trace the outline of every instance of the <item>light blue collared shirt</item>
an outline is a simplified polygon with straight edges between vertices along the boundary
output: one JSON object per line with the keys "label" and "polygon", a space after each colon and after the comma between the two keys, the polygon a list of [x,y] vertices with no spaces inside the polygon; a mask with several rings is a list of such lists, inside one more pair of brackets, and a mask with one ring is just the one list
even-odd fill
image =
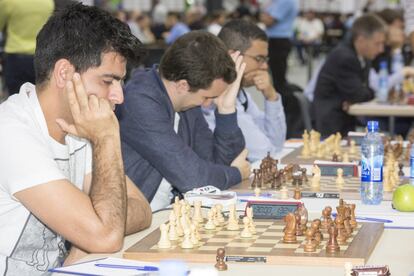
{"label": "light blue collared shirt", "polygon": [[[237,122],[244,136],[246,143],[246,147],[248,150],[248,159],[252,162],[263,159],[269,151],[273,155],[282,150],[286,137],[286,121],[283,107],[281,97],[276,101],[269,101],[265,100],[265,112],[261,111],[248,93],[239,92],[236,104],[237,114]],[[203,114],[211,130],[213,131],[215,127],[214,105],[210,108],[203,108]],[[247,101],[247,109],[242,105]]]}
{"label": "light blue collared shirt", "polygon": [[298,0],[273,0],[265,10],[268,14],[274,18],[277,22],[271,26],[266,28],[266,32],[269,38],[292,38],[294,33],[294,22],[298,14]]}
{"label": "light blue collared shirt", "polygon": [[179,22],[173,26],[169,34],[165,39],[166,43],[170,45],[171,44],[181,36],[185,34],[190,31],[189,27],[183,23]]}

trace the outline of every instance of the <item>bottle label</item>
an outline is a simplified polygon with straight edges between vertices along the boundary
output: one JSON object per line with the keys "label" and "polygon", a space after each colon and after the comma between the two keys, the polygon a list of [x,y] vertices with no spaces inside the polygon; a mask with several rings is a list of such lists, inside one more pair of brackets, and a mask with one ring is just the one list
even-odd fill
{"label": "bottle label", "polygon": [[411,156],[410,159],[410,177],[413,178],[414,178],[414,156]]}
{"label": "bottle label", "polygon": [[383,161],[383,157],[381,156],[376,156],[370,160],[364,157],[362,157],[361,164],[361,181],[364,182],[382,182]]}

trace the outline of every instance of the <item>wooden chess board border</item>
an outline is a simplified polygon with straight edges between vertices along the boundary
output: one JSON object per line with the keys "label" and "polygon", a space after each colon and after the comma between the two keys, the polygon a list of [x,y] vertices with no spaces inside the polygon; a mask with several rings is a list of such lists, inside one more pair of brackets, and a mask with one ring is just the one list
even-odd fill
{"label": "wooden chess board border", "polygon": [[[290,164],[290,163],[302,165],[313,165],[315,160],[333,161],[329,158],[324,157],[319,158],[312,156],[308,158],[300,157],[302,152],[303,146],[296,148],[291,152],[282,158],[281,159],[281,164]],[[357,153],[355,154],[349,154],[350,161],[351,160],[361,161],[360,160],[360,147],[356,146]],[[343,152],[349,152],[350,147],[346,146],[341,148],[345,151]],[[358,156],[357,158],[354,156]]]}
{"label": "wooden chess board border", "polygon": [[[203,263],[215,263],[216,259],[216,249],[220,247],[224,247],[226,251],[226,257],[230,260],[245,260],[246,263],[252,262],[256,263],[279,265],[306,265],[329,266],[343,266],[346,262],[350,262],[356,265],[364,265],[372,253],[382,234],[384,229],[384,225],[380,223],[360,223],[360,227],[357,234],[353,238],[347,249],[333,254],[328,253],[323,249],[316,253],[298,253],[288,248],[285,253],[279,254],[272,254],[272,252],[256,252],[248,249],[250,246],[245,249],[227,247],[225,243],[209,243],[208,241],[202,246],[213,247],[213,250],[183,249],[179,248],[169,249],[153,249],[160,237],[160,232],[159,228],[154,230],[145,237],[126,250],[123,255],[123,258],[145,261],[157,262],[166,259],[182,259],[188,262]],[[273,221],[270,227],[276,225],[284,225],[282,221],[268,220],[258,220],[258,223],[268,221]],[[275,244],[269,244],[269,246],[274,247],[280,238],[280,232],[279,235],[275,235]],[[271,236],[265,234],[267,241]],[[301,243],[294,245],[299,249]],[[328,238],[325,233],[325,240]],[[213,237],[217,234],[213,234]]]}

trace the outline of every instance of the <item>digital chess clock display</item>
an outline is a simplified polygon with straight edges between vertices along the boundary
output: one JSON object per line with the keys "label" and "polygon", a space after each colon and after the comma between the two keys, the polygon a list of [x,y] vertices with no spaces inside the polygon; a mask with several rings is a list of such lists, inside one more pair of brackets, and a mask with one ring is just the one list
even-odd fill
{"label": "digital chess clock display", "polygon": [[358,169],[357,165],[352,165],[337,163],[339,164],[332,163],[326,164],[314,162],[316,166],[317,164],[321,171],[321,175],[324,176],[337,176],[337,171],[339,168],[343,169],[343,176],[350,176],[357,177],[358,175]]}
{"label": "digital chess clock display", "polygon": [[288,213],[292,213],[296,211],[298,207],[303,204],[301,202],[285,201],[249,201],[246,207],[251,207],[253,212],[253,219],[283,219]]}

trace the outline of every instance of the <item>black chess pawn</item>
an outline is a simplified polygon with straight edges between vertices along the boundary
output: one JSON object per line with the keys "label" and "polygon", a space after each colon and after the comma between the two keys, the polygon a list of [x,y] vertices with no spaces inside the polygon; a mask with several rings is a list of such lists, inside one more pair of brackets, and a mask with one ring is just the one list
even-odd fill
{"label": "black chess pawn", "polygon": [[401,163],[397,166],[399,166],[399,170],[398,174],[400,177],[405,175],[403,171],[404,164]]}

